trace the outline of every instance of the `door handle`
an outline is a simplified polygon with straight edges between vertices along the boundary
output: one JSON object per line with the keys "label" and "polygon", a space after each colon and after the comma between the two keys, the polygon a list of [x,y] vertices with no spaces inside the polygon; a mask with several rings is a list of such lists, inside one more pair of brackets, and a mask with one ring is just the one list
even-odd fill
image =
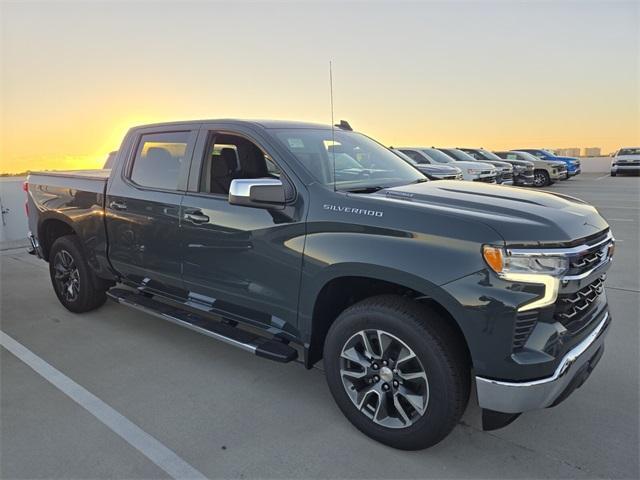
{"label": "door handle", "polygon": [[204,214],[200,211],[195,211],[197,212],[193,212],[185,213],[183,218],[192,222],[193,223],[200,224],[209,222],[210,218],[206,215]]}
{"label": "door handle", "polygon": [[109,207],[114,210],[126,210],[127,208],[126,202],[112,201],[109,203]]}

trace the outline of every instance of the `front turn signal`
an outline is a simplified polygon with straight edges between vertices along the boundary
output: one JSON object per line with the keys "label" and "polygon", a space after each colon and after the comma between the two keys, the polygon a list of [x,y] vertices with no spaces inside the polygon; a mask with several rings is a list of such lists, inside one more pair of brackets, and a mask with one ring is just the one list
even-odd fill
{"label": "front turn signal", "polygon": [[501,248],[485,245],[483,248],[483,256],[485,261],[493,271],[497,273],[501,273],[503,269],[504,265],[503,258],[503,249]]}

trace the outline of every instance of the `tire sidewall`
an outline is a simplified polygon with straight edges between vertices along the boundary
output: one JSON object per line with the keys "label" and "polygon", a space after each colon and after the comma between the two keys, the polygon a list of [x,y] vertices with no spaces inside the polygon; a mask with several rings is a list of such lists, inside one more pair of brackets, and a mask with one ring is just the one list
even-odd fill
{"label": "tire sidewall", "polygon": [[[367,311],[362,310],[348,311],[339,317],[332,327],[325,343],[324,362],[329,387],[340,409],[357,428],[380,442],[399,448],[408,449],[424,448],[436,443],[449,433],[450,428],[442,423],[441,419],[452,417],[451,406],[455,403],[454,394],[457,387],[449,372],[449,366],[443,361],[442,348],[437,337],[410,321],[400,321],[381,309],[371,309]],[[344,344],[351,336],[359,331],[368,329],[381,329],[397,337],[407,344],[418,357],[426,373],[429,386],[429,399],[426,411],[422,417],[409,427],[398,429],[384,427],[375,423],[359,411],[353,403],[344,389],[340,375],[340,354]]]}
{"label": "tire sidewall", "polygon": [[[50,250],[49,257],[49,268],[52,285],[55,293],[62,305],[70,311],[76,313],[84,312],[92,309],[104,303],[105,293],[95,287],[94,275],[89,268],[86,261],[77,237],[73,236],[65,236],[57,239],[53,244]],[[62,250],[67,251],[73,259],[78,272],[80,286],[78,296],[74,301],[68,301],[59,290],[55,277],[55,269],[54,265],[56,256]]]}

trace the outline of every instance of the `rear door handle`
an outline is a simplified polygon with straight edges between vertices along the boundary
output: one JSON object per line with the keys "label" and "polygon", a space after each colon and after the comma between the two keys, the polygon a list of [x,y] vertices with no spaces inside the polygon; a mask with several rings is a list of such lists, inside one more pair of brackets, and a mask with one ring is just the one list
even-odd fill
{"label": "rear door handle", "polygon": [[183,218],[192,222],[193,223],[200,224],[209,222],[210,218],[206,215],[204,214],[200,211],[194,211],[196,212],[191,212],[185,213]]}
{"label": "rear door handle", "polygon": [[109,207],[114,210],[126,210],[127,208],[127,206],[125,202],[112,201],[109,203]]}

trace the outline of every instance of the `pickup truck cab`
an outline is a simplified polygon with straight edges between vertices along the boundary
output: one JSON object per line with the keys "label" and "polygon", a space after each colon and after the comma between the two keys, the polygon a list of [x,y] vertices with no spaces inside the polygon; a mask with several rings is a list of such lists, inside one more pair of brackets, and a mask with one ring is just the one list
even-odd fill
{"label": "pickup truck cab", "polygon": [[542,160],[561,162],[566,165],[568,176],[571,177],[581,173],[581,161],[574,157],[559,156],[548,150],[544,149],[512,149],[515,151],[528,153]]}
{"label": "pickup truck cab", "polygon": [[626,147],[620,149],[612,155],[610,174],[611,176],[615,176],[618,174],[631,173],[640,174],[640,147]]}
{"label": "pickup truck cab", "polygon": [[342,412],[361,431],[380,442],[402,449],[422,449],[440,441],[458,424],[474,385],[486,429],[499,428],[526,411],[557,405],[585,381],[600,359],[611,320],[602,283],[613,256],[613,236],[607,223],[592,206],[570,197],[509,187],[459,181],[433,182],[385,147],[341,123],[342,128],[296,122],[223,120],[205,120],[140,126],[129,130],[110,170],[30,174],[27,181],[29,236],[35,253],[48,262],[53,289],[63,306],[77,314],[100,307],[108,298],[259,356],[280,362],[293,362],[300,354],[307,369],[322,360],[329,389]]}

